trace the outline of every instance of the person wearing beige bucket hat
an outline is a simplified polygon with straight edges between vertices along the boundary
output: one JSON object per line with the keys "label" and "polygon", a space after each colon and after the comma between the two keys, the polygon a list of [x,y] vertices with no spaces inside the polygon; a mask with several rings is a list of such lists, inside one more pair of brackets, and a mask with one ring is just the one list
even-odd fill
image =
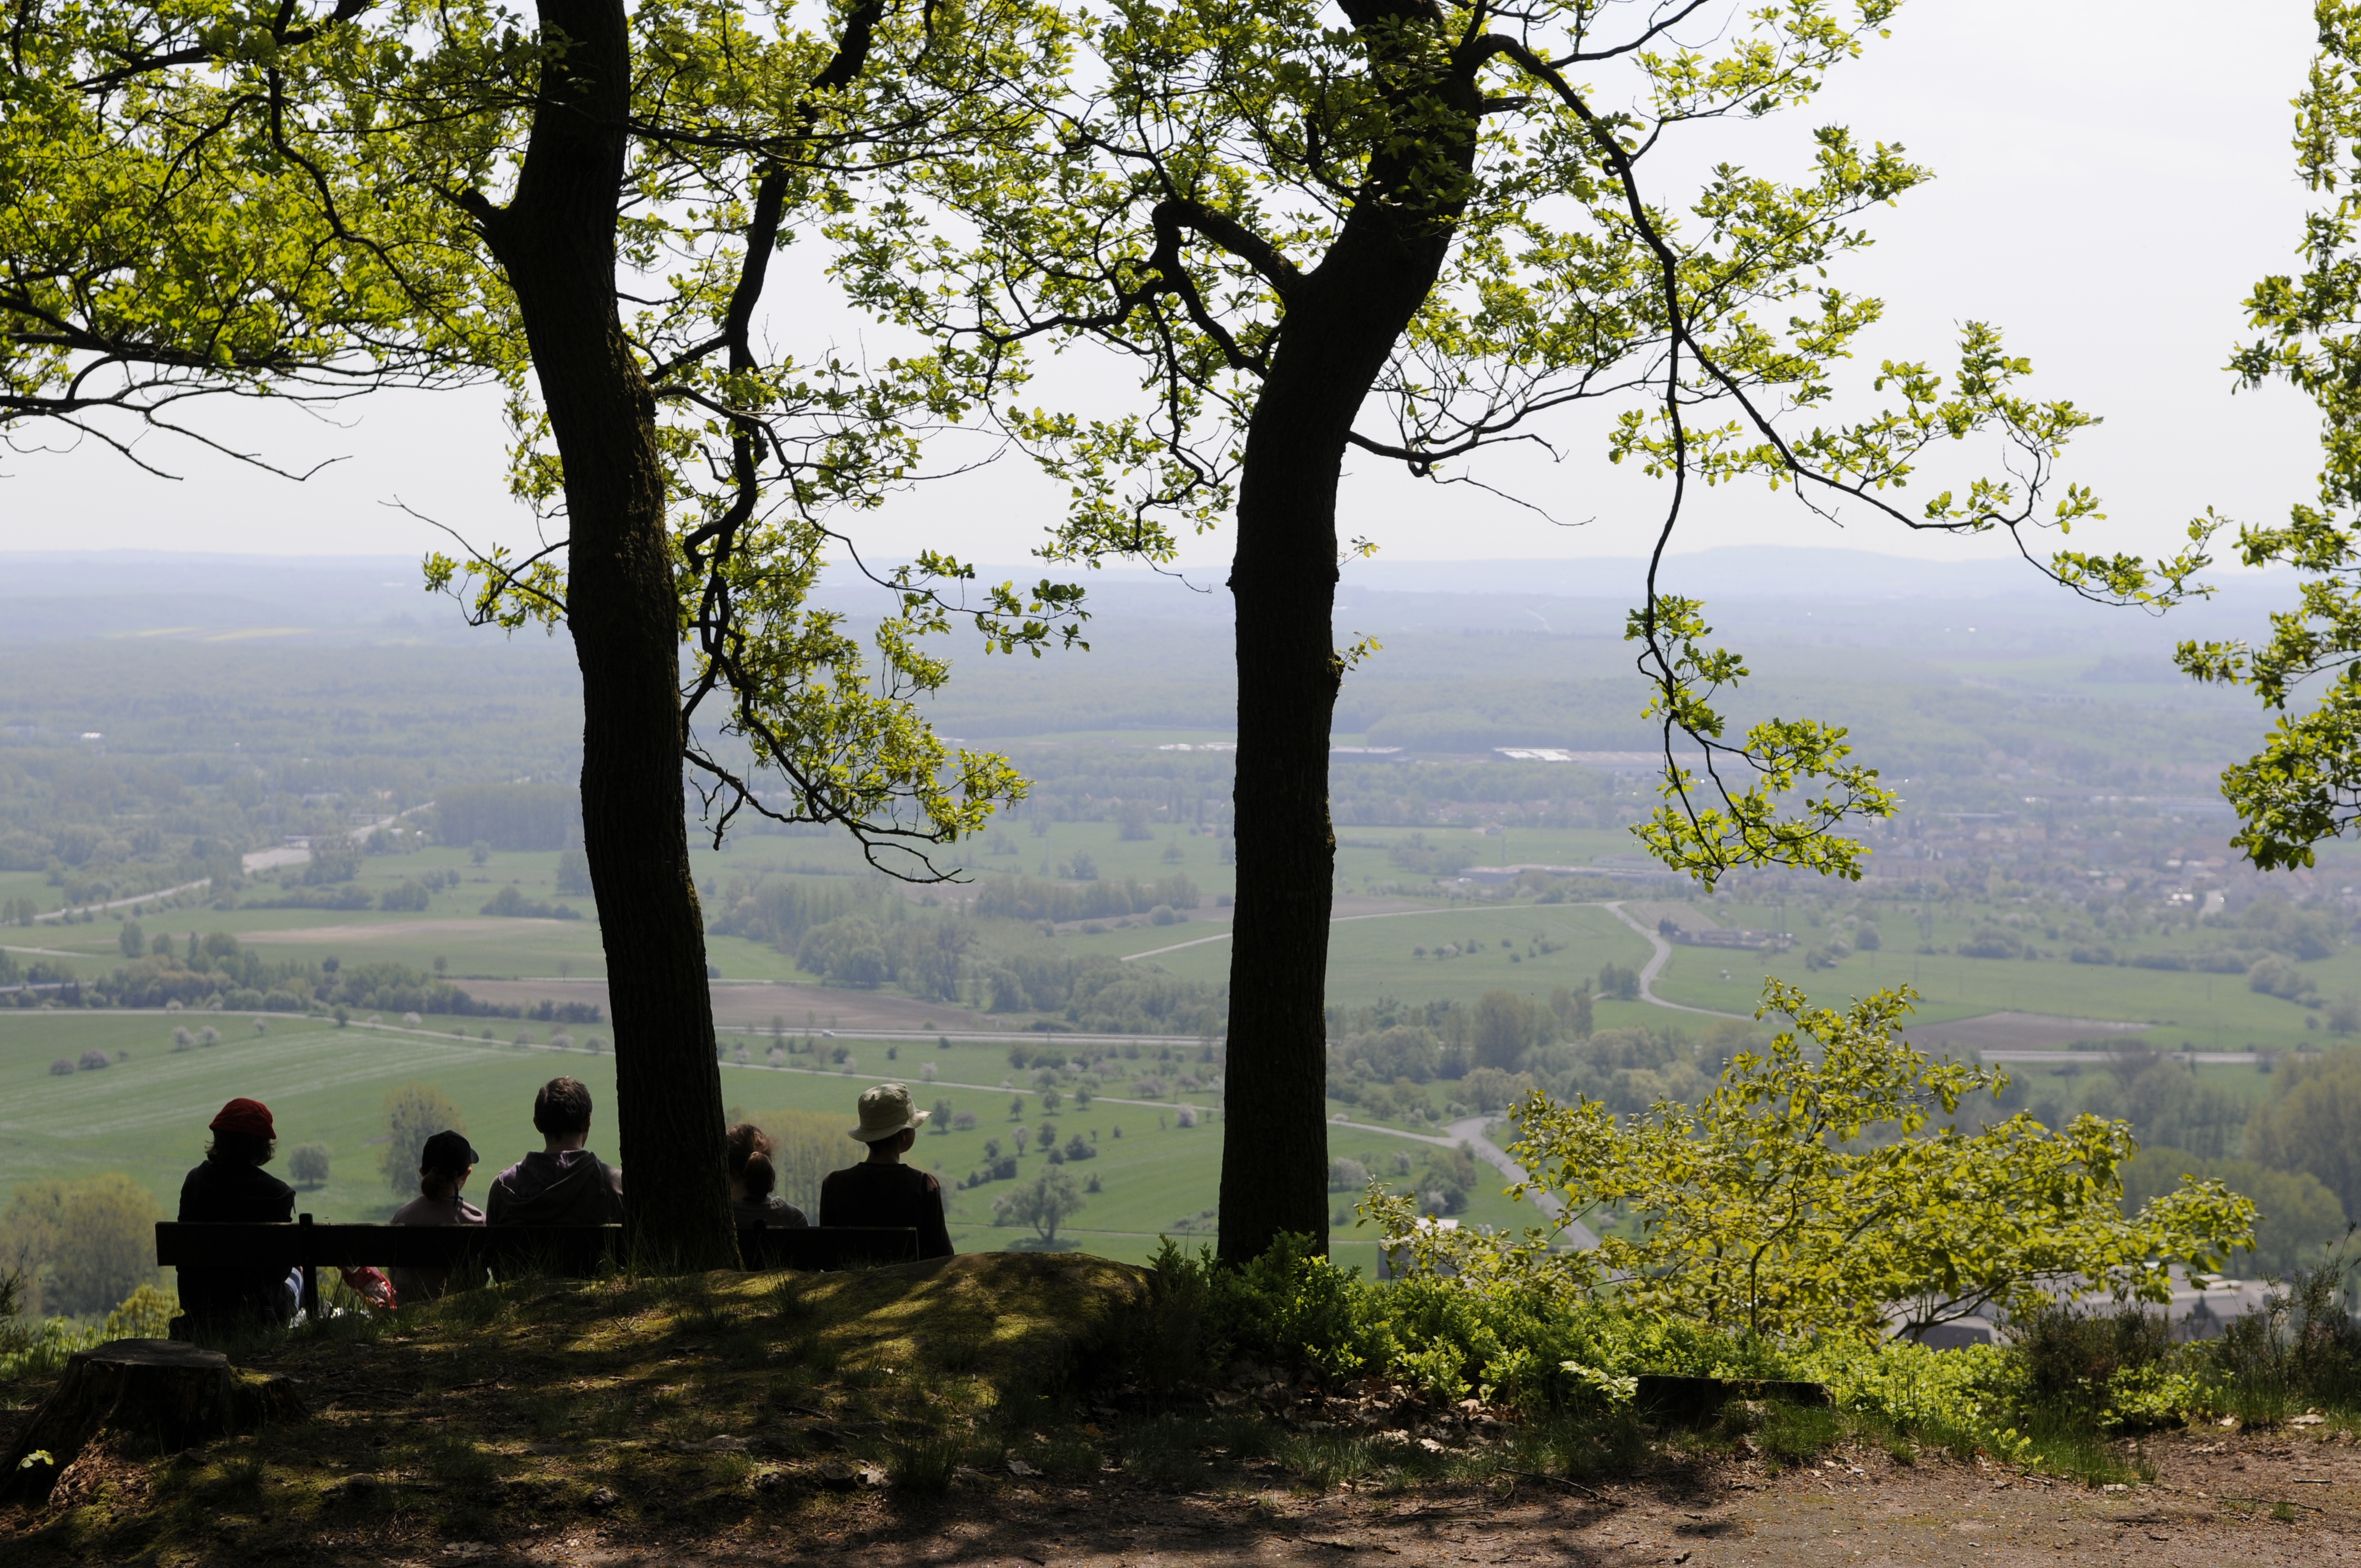
{"label": "person wearing beige bucket hat", "polygon": [[855,1226],[916,1227],[920,1258],[949,1257],[955,1252],[949,1238],[941,1187],[935,1176],[901,1163],[930,1113],[917,1110],[906,1085],[887,1082],[862,1091],[858,1105],[859,1124],[848,1135],[869,1147],[865,1161],[829,1175],[822,1183],[819,1224],[823,1227]]}

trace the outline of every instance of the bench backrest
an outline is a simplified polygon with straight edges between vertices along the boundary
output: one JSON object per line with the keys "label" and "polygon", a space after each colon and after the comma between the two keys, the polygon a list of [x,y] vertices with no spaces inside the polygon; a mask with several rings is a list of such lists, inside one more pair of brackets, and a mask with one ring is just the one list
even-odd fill
{"label": "bench backrest", "polygon": [[[157,1263],[166,1266],[307,1268],[367,1266],[445,1268],[474,1265],[575,1276],[593,1273],[605,1261],[623,1257],[621,1226],[400,1226],[374,1223],[315,1223],[305,1214],[293,1223],[157,1223]],[[750,1266],[770,1269],[829,1269],[916,1260],[918,1233],[913,1228],[811,1228],[741,1231],[741,1249]]]}

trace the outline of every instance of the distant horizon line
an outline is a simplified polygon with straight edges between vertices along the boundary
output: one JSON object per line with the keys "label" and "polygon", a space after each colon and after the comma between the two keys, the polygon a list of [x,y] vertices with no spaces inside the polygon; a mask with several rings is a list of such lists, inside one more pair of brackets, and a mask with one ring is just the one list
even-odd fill
{"label": "distant horizon line", "polygon": [[[168,560],[252,561],[288,565],[308,564],[417,563],[423,553],[360,552],[280,553],[244,550],[160,549],[122,546],[41,550],[0,547],[0,560],[62,561],[96,558]],[[1844,555],[1910,566],[1989,565],[2025,569],[2027,564],[2016,555],[1995,552],[1987,559],[1963,560],[1935,555],[1906,554],[1842,543],[1717,543],[1696,549],[1667,552],[1666,561],[1748,554]],[[1401,556],[1380,554],[1344,565],[1347,576],[1357,566],[1509,566],[1531,565],[1568,565],[1585,563],[1636,565],[1650,559],[1645,553],[1628,554]],[[2242,574],[2289,570],[2285,567],[2246,568],[2234,560],[2217,560],[2208,570]],[[970,564],[982,570],[1020,566],[1027,571],[1051,563],[975,561]],[[1097,569],[1159,576],[1156,568],[1122,563]],[[898,562],[900,557],[879,556],[871,565]],[[833,559],[831,566],[850,564]]]}

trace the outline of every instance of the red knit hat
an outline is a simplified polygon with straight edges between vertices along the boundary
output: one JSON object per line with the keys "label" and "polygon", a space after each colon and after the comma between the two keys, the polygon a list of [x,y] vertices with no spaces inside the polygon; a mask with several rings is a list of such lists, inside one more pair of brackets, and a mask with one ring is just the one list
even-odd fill
{"label": "red knit hat", "polygon": [[241,1097],[228,1101],[209,1124],[209,1131],[229,1133],[267,1139],[275,1139],[275,1129],[271,1113],[267,1106],[258,1101]]}

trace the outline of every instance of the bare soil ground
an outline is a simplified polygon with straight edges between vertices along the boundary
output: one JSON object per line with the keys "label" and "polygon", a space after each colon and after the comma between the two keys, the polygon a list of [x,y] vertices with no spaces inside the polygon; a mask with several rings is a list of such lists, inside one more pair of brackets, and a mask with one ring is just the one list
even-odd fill
{"label": "bare soil ground", "polygon": [[238,941],[254,945],[336,943],[404,939],[434,936],[470,937],[533,929],[553,929],[579,924],[562,920],[520,917],[494,919],[456,917],[369,924],[312,926],[285,929],[237,932]]}
{"label": "bare soil ground", "polygon": [[[206,1541],[112,1560],[193,1568],[248,1563],[425,1565],[454,1563],[620,1568],[859,1562],[883,1568],[1128,1568],[1251,1563],[1536,1563],[1818,1568],[1824,1564],[2256,1564],[2258,1568],[2361,1561],[2361,1458],[2350,1443],[2261,1435],[2219,1442],[2179,1434],[2146,1444],[2157,1481],[2106,1491],[1947,1459],[1898,1466],[1882,1453],[1839,1450],[1817,1465],[1773,1473],[1759,1461],[1660,1459],[1631,1478],[1589,1486],[1509,1475],[1480,1485],[1434,1482],[1399,1489],[1316,1491],[1271,1474],[1275,1461],[1250,1461],[1207,1490],[1177,1495],[1110,1475],[1088,1485],[963,1472],[947,1497],[918,1499],[859,1485],[842,1495],[781,1488],[778,1502],[719,1529],[665,1523],[662,1498],[640,1498],[635,1519],[603,1522],[593,1502],[524,1490],[456,1536],[401,1508],[363,1526],[338,1520],[304,1540],[269,1531],[269,1509],[225,1508]],[[0,1513],[0,1561],[32,1568],[91,1560],[56,1523],[76,1509],[140,1507],[153,1465],[93,1456],[69,1473],[44,1515]]]}
{"label": "bare soil ground", "polygon": [[1942,1023],[1910,1026],[1906,1032],[1912,1045],[1970,1049],[2033,1049],[2059,1047],[2077,1040],[2092,1039],[2141,1031],[2149,1025],[2117,1021],[2075,1018],[2014,1012],[2001,1012]]}
{"label": "bare soil ground", "polygon": [[[1022,1028],[1033,1014],[991,1016],[949,1003],[922,1002],[895,994],[768,982],[715,984],[711,989],[715,1020],[723,1026],[766,1027],[774,1015],[784,1016],[790,1030],[801,1034],[809,1014],[818,1028],[928,1031]],[[600,1008],[602,1017],[611,1016],[605,981],[588,980],[467,981],[461,987],[479,1002],[535,1006],[543,1000],[591,1003]]]}

